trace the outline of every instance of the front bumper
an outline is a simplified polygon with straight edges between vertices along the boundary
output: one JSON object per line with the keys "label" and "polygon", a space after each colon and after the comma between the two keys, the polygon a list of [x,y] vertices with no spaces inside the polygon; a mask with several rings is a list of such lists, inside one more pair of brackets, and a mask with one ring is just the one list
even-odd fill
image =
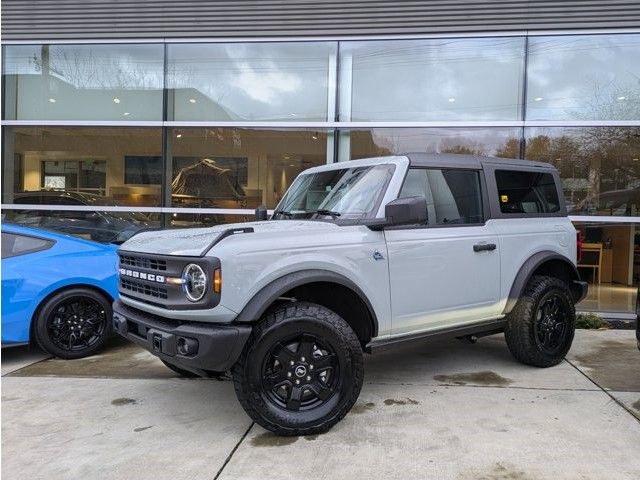
{"label": "front bumper", "polygon": [[189,371],[205,376],[210,372],[223,372],[229,370],[238,359],[251,332],[251,325],[217,325],[194,322],[177,321],[149,314],[127,306],[119,300],[113,303],[113,325],[116,332],[167,362]]}

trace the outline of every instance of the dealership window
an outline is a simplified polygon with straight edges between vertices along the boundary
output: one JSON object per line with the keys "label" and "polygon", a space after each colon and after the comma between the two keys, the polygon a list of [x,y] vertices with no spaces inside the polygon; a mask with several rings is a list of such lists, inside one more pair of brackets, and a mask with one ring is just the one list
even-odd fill
{"label": "dealership window", "polygon": [[527,77],[527,120],[640,120],[640,34],[620,34],[616,35],[582,35],[543,37],[530,37],[529,42]]}
{"label": "dealership window", "polygon": [[[161,128],[89,127],[5,127],[4,172],[16,167],[22,176],[19,183],[13,185],[13,177],[4,177],[3,203],[12,203],[14,196],[26,197],[40,191],[77,192],[95,198],[94,205],[160,206],[160,177],[154,174],[162,148]],[[148,169],[139,162],[131,164],[129,158],[150,158]],[[153,173],[142,173],[150,169]]]}
{"label": "dealership window", "polygon": [[[160,158],[162,146],[161,128],[69,127],[4,127],[4,172],[10,174],[3,177],[3,203],[21,205],[45,205],[59,209],[4,209],[3,219],[30,226],[56,230],[103,242],[122,241],[141,228],[159,227],[159,216],[135,212],[101,211],[100,206],[121,207],[161,206],[161,179],[139,175],[139,168],[132,174],[126,161],[127,157],[139,157]],[[138,184],[126,183],[133,178]],[[19,177],[9,172],[19,172]],[[72,210],[78,207],[86,210]]]}
{"label": "dealership window", "polygon": [[10,45],[4,47],[4,66],[3,75],[5,102],[4,118],[15,120],[120,120],[124,121],[147,120],[162,120],[163,90],[163,46],[159,44],[111,44],[107,45]]}
{"label": "dealership window", "polygon": [[583,256],[578,262],[578,269],[582,279],[590,283],[587,297],[577,306],[577,310],[620,313],[629,312],[635,312],[635,308],[637,292],[640,281],[640,228],[634,224],[606,223],[580,223],[575,224],[576,228],[580,231],[583,239]]}
{"label": "dealership window", "polygon": [[339,153],[338,159],[342,162],[346,160],[413,152],[461,154],[495,156],[509,158],[520,158],[520,152],[522,129],[516,128],[374,128],[365,129],[344,130],[340,132]]}
{"label": "dealership window", "polygon": [[640,128],[604,127],[590,127],[586,128],[525,128],[525,159],[552,163],[559,170],[568,211],[570,215],[640,216]]}
{"label": "dealership window", "polygon": [[295,43],[257,43],[173,44],[168,46],[168,59],[169,119],[197,121],[215,120],[230,121],[318,121],[333,120],[333,96],[328,93],[334,89],[337,42],[299,42]]}
{"label": "dealership window", "polygon": [[504,37],[500,38],[481,38],[346,42],[340,44],[340,84],[341,92],[340,121],[442,121],[521,120],[522,86],[524,62],[524,37]]}
{"label": "dealership window", "polygon": [[[254,209],[261,204],[270,208],[275,207],[293,180],[302,170],[327,163],[327,132],[314,130],[267,130],[211,127],[207,128],[174,128],[169,130],[172,180],[171,185],[171,206],[185,208]],[[177,213],[172,216],[172,225],[212,224],[237,221],[236,214],[229,212],[226,220],[227,214],[187,214]]]}

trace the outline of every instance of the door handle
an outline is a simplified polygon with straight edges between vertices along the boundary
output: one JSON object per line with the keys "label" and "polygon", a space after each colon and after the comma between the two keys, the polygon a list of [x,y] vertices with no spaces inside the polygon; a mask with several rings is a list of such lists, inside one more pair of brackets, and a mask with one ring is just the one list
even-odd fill
{"label": "door handle", "polygon": [[473,246],[474,253],[475,252],[488,251],[492,251],[496,249],[496,244],[490,243],[488,244],[477,244]]}

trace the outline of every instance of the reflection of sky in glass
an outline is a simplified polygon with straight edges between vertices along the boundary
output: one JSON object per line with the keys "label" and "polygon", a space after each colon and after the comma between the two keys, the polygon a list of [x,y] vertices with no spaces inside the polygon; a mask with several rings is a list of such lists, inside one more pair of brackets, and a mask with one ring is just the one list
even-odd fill
{"label": "reflection of sky in glass", "polygon": [[332,43],[301,42],[297,43],[205,44],[182,44],[169,46],[169,69],[167,82],[169,88],[175,89],[175,120],[197,120],[316,120],[320,121],[327,120],[329,61],[330,55],[335,55],[336,45]]}
{"label": "reflection of sky in glass", "polygon": [[[524,50],[524,38],[515,37],[500,38],[415,40],[364,42],[345,42],[341,47],[341,56],[344,68],[348,68],[345,60],[352,57],[353,71],[352,89],[353,93],[351,120],[395,120],[418,121],[459,120],[520,120],[520,112]],[[341,120],[348,120],[342,111]]]}
{"label": "reflection of sky in glass", "polygon": [[532,120],[627,120],[640,119],[640,35],[609,35],[530,37],[529,44],[527,119]]}

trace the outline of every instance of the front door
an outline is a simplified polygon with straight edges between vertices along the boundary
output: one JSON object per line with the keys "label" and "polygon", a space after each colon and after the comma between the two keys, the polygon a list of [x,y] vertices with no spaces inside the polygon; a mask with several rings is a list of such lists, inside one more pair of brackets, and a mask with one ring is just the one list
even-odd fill
{"label": "front door", "polygon": [[494,317],[499,314],[497,310],[500,290],[500,261],[497,236],[490,223],[484,222],[480,175],[476,170],[415,168],[409,170],[400,197],[421,195],[427,199],[428,220],[426,225],[393,228],[385,231],[390,275],[390,289],[392,312],[392,334],[397,335],[446,327]]}

